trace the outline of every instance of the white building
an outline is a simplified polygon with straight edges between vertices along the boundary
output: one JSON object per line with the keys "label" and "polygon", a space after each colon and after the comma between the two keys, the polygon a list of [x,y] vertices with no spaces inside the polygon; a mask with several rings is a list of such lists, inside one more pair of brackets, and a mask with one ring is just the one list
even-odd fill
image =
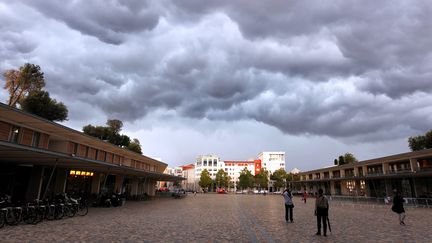
{"label": "white building", "polygon": [[186,180],[182,181],[182,188],[186,189],[187,190],[198,191],[199,189],[198,181],[196,179],[195,170],[195,166],[194,164],[190,164],[188,165],[180,166],[182,169],[182,177],[186,178]]}
{"label": "white building", "polygon": [[258,156],[259,160],[261,160],[261,166],[272,173],[281,168],[285,170],[285,152],[261,152]]}
{"label": "white building", "polygon": [[223,161],[225,173],[226,172],[227,172],[229,177],[230,177],[230,182],[233,183],[234,187],[234,192],[237,188],[237,184],[239,181],[240,172],[245,168],[250,171],[254,176],[255,174],[255,163],[252,159],[252,161]]}
{"label": "white building", "polygon": [[[166,174],[177,176],[182,176],[183,172],[182,168],[181,167],[177,167],[171,168],[173,167],[167,167],[164,171],[163,173]],[[159,188],[166,187],[170,189],[173,189],[174,187],[174,183],[171,181],[165,182],[167,181],[159,181],[158,185],[156,186]]]}
{"label": "white building", "polygon": [[301,172],[299,169],[295,168],[291,170],[290,173],[295,174],[297,174]]}
{"label": "white building", "polygon": [[195,177],[198,181],[199,179],[202,171],[206,168],[209,173],[211,178],[214,180],[217,172],[219,169],[223,169],[223,163],[221,163],[219,157],[216,155],[202,155],[198,157],[197,158],[195,164]]}

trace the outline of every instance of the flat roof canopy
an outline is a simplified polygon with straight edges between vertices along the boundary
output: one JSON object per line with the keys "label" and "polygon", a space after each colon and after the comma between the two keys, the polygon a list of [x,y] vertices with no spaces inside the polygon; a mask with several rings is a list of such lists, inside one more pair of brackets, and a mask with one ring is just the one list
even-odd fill
{"label": "flat roof canopy", "polygon": [[147,178],[155,179],[161,181],[176,181],[185,180],[185,178],[156,172],[147,171],[125,166],[83,158],[77,157],[70,155],[22,145],[16,144],[12,144],[8,142],[0,141],[0,164],[10,164],[31,166],[36,165],[51,166],[55,166],[62,168],[88,170],[112,174],[117,174]]}
{"label": "flat roof canopy", "polygon": [[72,141],[78,143],[106,150],[129,158],[164,167],[168,166],[167,164],[152,158],[121,148],[110,143],[88,135],[57,123],[53,122],[32,114],[24,112],[20,110],[2,103],[0,103],[0,120],[7,122],[12,122],[20,125],[18,126],[26,127],[33,130],[49,134],[51,139]]}

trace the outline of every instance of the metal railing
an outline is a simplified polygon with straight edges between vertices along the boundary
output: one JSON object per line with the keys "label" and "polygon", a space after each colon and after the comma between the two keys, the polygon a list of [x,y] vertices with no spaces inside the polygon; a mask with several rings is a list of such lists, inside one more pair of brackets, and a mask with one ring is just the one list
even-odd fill
{"label": "metal railing", "polygon": [[[331,201],[337,201],[355,203],[372,204],[391,205],[392,203],[392,198],[389,197],[387,203],[384,197],[375,197],[353,196],[341,196],[337,195],[339,196],[327,196],[330,200]],[[431,208],[432,208],[432,198],[404,198],[405,201],[404,206],[414,207]]]}

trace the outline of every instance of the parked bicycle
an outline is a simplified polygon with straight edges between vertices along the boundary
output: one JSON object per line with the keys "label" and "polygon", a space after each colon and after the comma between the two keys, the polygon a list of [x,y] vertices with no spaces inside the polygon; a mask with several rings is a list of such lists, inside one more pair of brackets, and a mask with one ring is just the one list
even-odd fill
{"label": "parked bicycle", "polygon": [[23,222],[29,224],[36,224],[44,220],[48,220],[61,219],[65,217],[73,217],[76,215],[84,216],[88,214],[88,207],[86,201],[80,197],[76,198],[71,197],[66,194],[58,194],[51,200],[47,199],[43,200],[35,200],[27,203],[19,202],[13,203],[10,196],[6,195],[4,196],[0,196],[0,229],[6,225],[14,226]]}

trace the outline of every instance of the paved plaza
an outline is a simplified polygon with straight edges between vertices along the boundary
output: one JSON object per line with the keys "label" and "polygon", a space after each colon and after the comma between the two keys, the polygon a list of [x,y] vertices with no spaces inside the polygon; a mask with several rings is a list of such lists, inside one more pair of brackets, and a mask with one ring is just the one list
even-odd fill
{"label": "paved plaza", "polygon": [[191,195],[183,199],[160,198],[152,201],[138,202],[127,202],[124,207],[112,208],[90,208],[88,216],[71,218],[55,221],[46,221],[36,225],[22,225],[15,227],[6,227],[0,230],[1,242],[158,242],[430,242],[432,238],[430,230],[432,223],[432,209],[407,208],[406,226],[400,226],[397,219],[397,215],[390,211],[390,206],[331,202],[330,215],[332,231],[327,237],[315,236],[316,228],[316,219],[313,215],[314,200],[311,199],[305,204],[295,197],[294,223],[285,223],[283,199],[280,195],[266,195],[199,194],[195,196]]}

